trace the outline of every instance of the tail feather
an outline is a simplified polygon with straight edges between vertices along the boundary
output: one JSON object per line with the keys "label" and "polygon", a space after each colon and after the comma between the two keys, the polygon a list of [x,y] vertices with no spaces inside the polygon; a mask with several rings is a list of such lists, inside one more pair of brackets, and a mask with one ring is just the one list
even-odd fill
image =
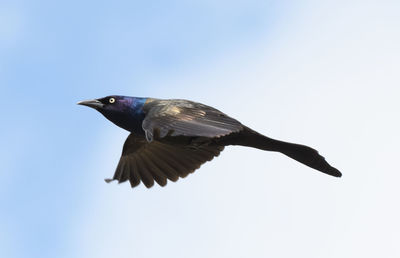
{"label": "tail feather", "polygon": [[282,142],[281,144],[281,150],[277,150],[289,157],[298,161],[310,167],[327,174],[333,176],[338,177],[342,176],[341,172],[337,169],[333,167],[326,161],[324,157],[319,154],[316,150],[310,147],[304,145],[287,143]]}
{"label": "tail feather", "polygon": [[246,127],[245,130],[238,134],[234,137],[227,139],[226,144],[229,145],[239,145],[257,148],[263,150],[280,152],[289,157],[308,166],[326,174],[337,177],[341,177],[342,176],[341,172],[337,169],[333,167],[326,161],[324,157],[319,154],[318,151],[308,146],[275,140],[260,134]]}

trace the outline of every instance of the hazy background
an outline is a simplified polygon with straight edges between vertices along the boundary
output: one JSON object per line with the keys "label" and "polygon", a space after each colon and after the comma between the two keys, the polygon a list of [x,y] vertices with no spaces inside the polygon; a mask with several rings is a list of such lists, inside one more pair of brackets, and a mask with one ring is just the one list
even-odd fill
{"label": "hazy background", "polygon": [[[0,63],[1,111],[0,228],[0,257],[80,257],[190,258],[195,257],[304,257],[309,258],[400,257],[400,171],[399,167],[400,97],[400,1],[394,1],[76,1],[37,1],[1,0],[0,5]],[[74,104],[80,100],[105,96],[112,94],[191,99],[216,107],[256,130],[274,138],[307,144],[314,147],[345,175],[340,179],[326,176],[279,154],[238,147],[229,147],[216,159],[185,179],[162,187],[130,189],[129,184],[107,184],[102,180],[113,175],[127,132],[115,126],[93,110]]]}

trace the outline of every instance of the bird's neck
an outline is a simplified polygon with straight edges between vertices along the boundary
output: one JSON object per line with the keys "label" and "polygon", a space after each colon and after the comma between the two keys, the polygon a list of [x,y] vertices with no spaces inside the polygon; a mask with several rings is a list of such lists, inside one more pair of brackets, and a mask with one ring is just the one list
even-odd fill
{"label": "bird's neck", "polygon": [[143,109],[144,104],[145,104],[148,99],[148,98],[133,97],[131,105],[131,109],[132,111],[133,109],[134,113],[140,114],[144,112]]}
{"label": "bird's neck", "polygon": [[129,116],[126,121],[122,127],[127,130],[134,133],[139,134],[143,134],[144,136],[144,132],[142,128],[142,123],[144,119],[145,115],[143,108],[148,98],[144,98],[134,97],[132,101],[130,109]]}

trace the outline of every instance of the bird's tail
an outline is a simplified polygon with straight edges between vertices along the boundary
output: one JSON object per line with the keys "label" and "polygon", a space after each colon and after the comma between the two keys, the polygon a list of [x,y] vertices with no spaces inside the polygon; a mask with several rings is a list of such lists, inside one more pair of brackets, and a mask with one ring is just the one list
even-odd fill
{"label": "bird's tail", "polygon": [[325,158],[319,154],[316,150],[308,146],[275,140],[260,134],[247,127],[235,137],[231,138],[227,143],[229,145],[239,145],[246,146],[268,151],[273,151],[280,152],[289,157],[310,167],[327,174],[333,176],[337,177],[341,177],[341,172],[337,169],[329,165]]}

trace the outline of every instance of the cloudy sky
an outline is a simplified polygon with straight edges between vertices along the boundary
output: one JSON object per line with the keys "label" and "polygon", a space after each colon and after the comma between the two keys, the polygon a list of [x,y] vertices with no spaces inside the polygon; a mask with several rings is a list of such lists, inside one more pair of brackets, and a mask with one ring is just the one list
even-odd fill
{"label": "cloudy sky", "polygon": [[[198,257],[341,257],[400,257],[399,155],[400,109],[400,3],[396,1],[224,1],[50,1],[2,0],[0,4],[0,86],[2,94],[1,122],[0,219],[0,257],[79,257],[171,257],[175,258]],[[161,187],[131,189],[128,184],[107,184],[102,180],[113,175],[127,132],[115,126],[93,110],[75,105],[78,100],[107,96],[111,94],[190,99],[214,106],[259,132],[278,139],[306,144],[315,148],[345,174],[340,179],[328,177],[279,154],[240,147],[229,147],[218,157],[184,180]]]}

